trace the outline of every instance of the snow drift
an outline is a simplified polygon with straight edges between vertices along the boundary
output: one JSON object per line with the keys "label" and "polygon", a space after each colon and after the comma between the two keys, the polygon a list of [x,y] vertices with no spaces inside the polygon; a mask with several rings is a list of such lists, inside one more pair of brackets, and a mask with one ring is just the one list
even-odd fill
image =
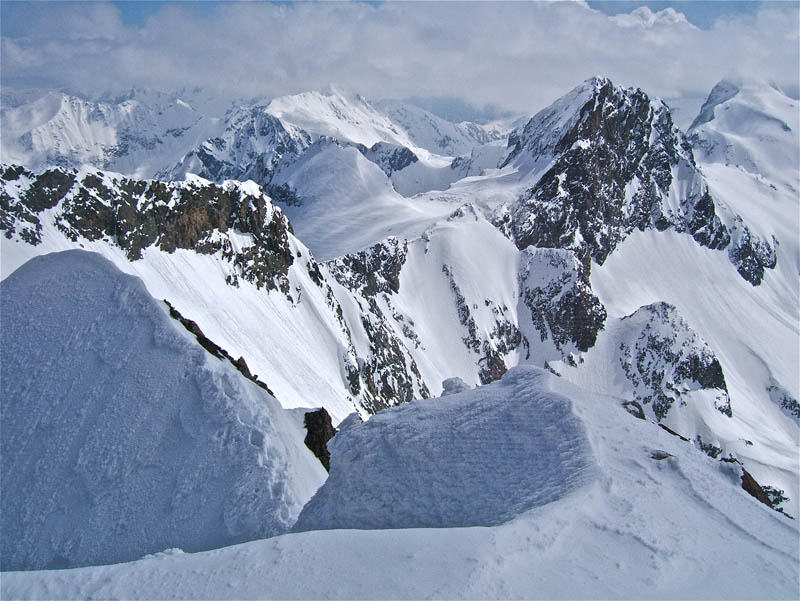
{"label": "snow drift", "polygon": [[[528,482],[527,468],[551,482],[546,466],[565,481],[560,492],[502,525],[479,527],[326,530],[301,532],[202,553],[161,553],[132,563],[55,572],[3,573],[2,598],[113,598],[236,599],[527,598],[558,599],[635,598],[639,599],[796,598],[798,587],[798,534],[796,522],[766,507],[741,489],[741,466],[714,460],[654,423],[635,419],[624,410],[620,399],[588,393],[538,368],[523,367],[510,370],[501,381],[476,389],[387,410],[363,425],[345,423],[333,447],[331,480],[310,505],[336,512],[343,523],[346,510],[370,508],[385,519],[396,507],[407,516],[436,516],[454,512],[452,497],[428,495],[425,487],[452,480],[460,486],[465,510],[455,509],[466,524],[467,508],[478,508],[483,500],[511,516],[514,497],[498,503],[504,491],[485,483],[494,469],[512,464]],[[485,428],[474,441],[456,439],[471,406],[487,410]],[[448,443],[468,453],[463,473],[445,462]],[[537,446],[545,441],[556,443],[562,426],[576,437],[576,446],[560,443],[563,454]],[[372,464],[386,468],[373,482],[375,491],[364,489],[368,478],[356,471]],[[341,491],[347,508],[329,505],[335,487]],[[347,464],[353,483],[333,478]],[[541,408],[540,419],[515,422],[512,418],[532,415]],[[366,444],[361,458],[350,455],[357,442]],[[358,491],[367,495],[363,502],[351,496]],[[423,454],[435,447],[435,458]]]}
{"label": "snow drift", "polygon": [[532,386],[525,370],[517,367],[496,384],[425,401],[418,401],[382,411],[360,426],[346,420],[329,446],[332,454],[331,476],[303,510],[295,529],[447,527],[501,524],[532,508],[555,501],[592,480],[595,464],[583,423],[572,413],[570,399]]}
{"label": "snow drift", "polygon": [[3,570],[58,568],[127,561],[172,547],[198,551],[279,534],[291,527],[301,508],[326,477],[321,464],[303,445],[302,412],[283,411],[278,402],[227,364],[211,356],[149,295],[140,279],[125,275],[99,255],[76,250],[33,258],[0,284],[3,330],[0,395],[2,481],[0,550]]}

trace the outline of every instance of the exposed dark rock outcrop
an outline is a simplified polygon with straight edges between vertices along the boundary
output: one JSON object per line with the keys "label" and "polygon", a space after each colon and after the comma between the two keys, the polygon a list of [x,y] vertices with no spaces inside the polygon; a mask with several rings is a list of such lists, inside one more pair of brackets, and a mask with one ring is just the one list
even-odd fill
{"label": "exposed dark rock outcrop", "polygon": [[412,400],[416,397],[428,398],[431,392],[423,381],[416,363],[405,343],[388,321],[389,316],[393,317],[405,337],[412,344],[419,344],[417,335],[413,328],[413,322],[392,310],[391,295],[400,291],[400,274],[408,253],[407,242],[400,242],[396,237],[391,237],[367,249],[328,262],[327,267],[332,276],[344,287],[355,293],[361,314],[361,323],[370,345],[369,356],[359,358],[357,365],[350,363],[346,368],[351,392],[363,394],[363,404],[371,414],[387,407]]}
{"label": "exposed dark rock outcrop", "polygon": [[[290,227],[285,217],[259,189],[233,183],[218,185],[200,181],[166,183],[131,179],[110,174],[54,169],[35,174],[8,167],[4,170],[3,189],[0,193],[0,227],[9,238],[17,234],[24,241],[35,245],[41,241],[41,220],[43,211],[53,208],[52,218],[55,226],[73,241],[105,239],[124,250],[129,260],[140,259],[144,250],[152,245],[170,253],[178,249],[189,249],[202,254],[219,253],[235,267],[228,283],[235,284],[242,278],[261,287],[289,292],[287,273],[294,260],[288,241]],[[234,247],[228,235],[229,230],[250,236],[252,244]]]}
{"label": "exposed dark rock outcrop", "polygon": [[606,319],[606,310],[592,291],[589,281],[587,267],[581,263],[573,252],[561,249],[548,249],[528,248],[522,255],[520,271],[520,293],[526,307],[530,310],[531,318],[543,342],[549,340],[564,357],[574,350],[585,351],[594,346],[598,332],[602,329]]}
{"label": "exposed dark rock outcrop", "polygon": [[742,468],[741,483],[742,488],[752,496],[769,507],[773,509],[773,504],[771,500],[764,490],[746,469]]}
{"label": "exposed dark rock outcrop", "polygon": [[305,445],[309,448],[320,461],[327,471],[330,471],[330,453],[327,448],[327,443],[336,433],[329,414],[323,407],[315,411],[306,412],[304,418],[305,426],[307,430],[307,434],[304,440]]}
{"label": "exposed dark rock outcrop", "polygon": [[372,147],[368,148],[363,145],[356,145],[357,149],[369,160],[374,163],[389,177],[395,172],[400,171],[419,160],[415,153],[406,147],[385,142],[376,142]]}
{"label": "exposed dark rock outcrop", "polygon": [[622,320],[628,329],[621,342],[619,360],[623,371],[633,387],[635,399],[645,406],[649,405],[658,421],[664,420],[674,402],[683,403],[683,398],[691,391],[700,388],[716,392],[715,408],[728,417],[733,417],[726,383],[720,362],[705,341],[694,332],[680,315],[675,307],[666,303],[656,303],[643,307]]}
{"label": "exposed dark rock outcrop", "polygon": [[729,256],[742,277],[755,286],[762,281],[765,269],[775,267],[774,244],[757,237],[734,215],[736,231],[734,236],[720,217],[720,211],[696,165],[691,144],[686,136],[674,126],[669,109],[663,102],[651,99],[639,89],[615,87],[608,79],[594,78],[531,119],[527,125],[509,138],[510,153],[505,163],[523,161],[546,169],[533,187],[523,194],[510,214],[510,232],[520,249],[530,246],[573,249],[587,266],[590,258],[600,264],[634,230],[673,230],[691,235],[699,244],[714,249],[729,249]]}

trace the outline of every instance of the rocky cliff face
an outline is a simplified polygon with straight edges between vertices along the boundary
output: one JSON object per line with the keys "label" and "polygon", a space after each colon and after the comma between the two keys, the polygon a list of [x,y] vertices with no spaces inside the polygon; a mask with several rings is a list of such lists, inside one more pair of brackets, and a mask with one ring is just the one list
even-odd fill
{"label": "rocky cliff face", "polygon": [[674,404],[684,405],[688,394],[699,389],[713,392],[715,409],[727,417],[733,416],[728,390],[721,364],[706,342],[694,331],[680,315],[674,306],[662,302],[645,306],[623,319],[627,332],[620,341],[618,358],[623,371],[633,388],[633,396],[659,421],[666,418]]}
{"label": "rocky cliff face", "polygon": [[532,246],[571,249],[588,265],[589,258],[600,264],[632,230],[670,229],[691,235],[699,244],[714,249],[728,249],[729,257],[744,278],[755,286],[761,282],[765,268],[775,267],[774,242],[762,240],[750,231],[740,218],[719,206],[709,192],[707,185],[695,162],[690,141],[673,124],[668,107],[662,101],[650,99],[642,90],[616,87],[609,80],[596,78],[588,81],[551,107],[539,113],[509,140],[510,152],[505,162],[542,168],[543,172],[533,187],[523,194],[511,212],[511,233],[520,249]]}
{"label": "rocky cliff face", "polygon": [[[351,390],[357,392],[360,381],[373,401],[369,408],[372,412],[417,398],[427,398],[430,394],[404,338],[412,343],[418,339],[412,324],[392,308],[391,294],[399,292],[399,277],[408,252],[408,244],[392,237],[363,251],[328,262],[327,266],[331,274],[340,285],[352,292],[360,313],[360,330],[368,348],[367,356],[360,359],[351,379]],[[399,325],[400,333],[394,328]]]}
{"label": "rocky cliff face", "polygon": [[594,346],[598,332],[603,328],[607,312],[591,289],[587,271],[574,252],[563,249],[550,249],[528,248],[521,254],[520,277],[521,298],[528,312],[542,343],[550,341],[560,355],[565,358],[572,352],[585,351]]}
{"label": "rocky cliff face", "polygon": [[288,241],[290,227],[286,219],[257,186],[230,182],[219,186],[196,178],[189,181],[170,183],[136,180],[101,172],[55,168],[36,174],[19,167],[4,167],[0,179],[0,226],[8,239],[17,235],[27,243],[35,245],[41,242],[43,221],[48,220],[65,236],[74,242],[81,240],[105,240],[122,249],[130,260],[140,259],[145,248],[156,247],[166,252],[187,248],[203,255],[218,253],[235,268],[229,276],[231,285],[243,278],[257,286],[289,292],[287,273],[294,260]]}
{"label": "rocky cliff face", "polygon": [[369,160],[378,165],[385,174],[389,177],[395,172],[400,171],[412,164],[418,162],[418,157],[409,149],[405,147],[385,142],[377,142],[372,147],[368,148],[362,145],[357,146],[360,152]]}
{"label": "rocky cliff face", "polygon": [[243,181],[250,179],[262,185],[268,185],[279,166],[294,162],[311,143],[310,135],[299,128],[284,125],[279,119],[266,112],[266,106],[257,106],[237,108],[227,119],[224,132],[219,136],[208,139],[181,159],[177,164],[159,173],[159,179],[169,180],[182,179],[189,172],[216,182],[232,179]]}

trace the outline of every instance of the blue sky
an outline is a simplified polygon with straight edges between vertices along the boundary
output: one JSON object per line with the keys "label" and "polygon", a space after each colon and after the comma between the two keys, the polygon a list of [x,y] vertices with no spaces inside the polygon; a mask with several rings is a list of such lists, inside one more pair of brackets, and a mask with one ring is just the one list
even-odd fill
{"label": "blue sky", "polygon": [[[689,21],[700,28],[707,29],[720,17],[741,14],[754,14],[763,2],[750,0],[736,0],[732,1],[716,0],[709,1],[699,0],[682,0],[678,1],[658,0],[587,0],[590,7],[609,15],[628,13],[641,6],[646,6],[655,12],[671,7],[677,11],[684,13]],[[114,3],[119,6],[123,19],[126,23],[139,26],[144,24],[147,18],[161,9],[164,4],[184,4],[200,15],[213,13],[220,2],[210,0],[202,1],[190,1],[181,3],[169,2],[126,0],[118,0]]]}
{"label": "blue sky", "polygon": [[542,107],[593,74],[607,76],[619,84],[638,87],[665,98],[706,94],[720,78],[733,74],[767,79],[797,93],[800,68],[800,2],[666,2],[662,1],[516,2],[368,2],[278,3],[254,2],[13,2],[0,1],[0,86],[9,87],[59,88],[92,95],[140,87],[173,90],[196,86],[236,97],[273,96],[323,88],[331,83],[369,97],[458,97],[479,107],[489,103],[524,112]]}
{"label": "blue sky", "polygon": [[736,0],[732,1],[716,0],[709,1],[697,0],[668,1],[662,0],[652,1],[628,0],[588,0],[588,5],[609,15],[616,15],[622,13],[628,13],[641,6],[646,6],[656,13],[670,7],[679,12],[683,13],[690,22],[703,29],[708,29],[721,17],[728,17],[736,15],[752,15],[756,13],[762,2],[749,0]]}

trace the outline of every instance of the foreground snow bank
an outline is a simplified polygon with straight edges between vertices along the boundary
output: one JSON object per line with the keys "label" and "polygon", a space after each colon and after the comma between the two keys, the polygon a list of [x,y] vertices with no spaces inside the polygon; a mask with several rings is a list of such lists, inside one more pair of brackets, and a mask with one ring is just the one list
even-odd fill
{"label": "foreground snow bank", "polygon": [[292,525],[301,508],[326,477],[322,466],[303,445],[302,414],[284,411],[273,397],[240,375],[231,365],[213,358],[147,293],[140,279],[125,275],[99,255],[78,250],[34,258],[0,284],[3,323],[0,373],[2,478],[0,550],[3,570],[66,567],[127,561],[172,547],[199,551],[282,533]]}
{"label": "foreground snow bank", "polygon": [[[558,499],[536,507],[497,527],[308,531],[196,554],[166,553],[127,564],[68,570],[2,574],[1,598],[123,598],[127,599],[406,598],[545,598],[658,598],[797,598],[799,538],[795,522],[761,504],[741,489],[738,465],[716,462],[655,424],[629,416],[618,399],[587,393],[535,367],[507,373],[505,380],[457,396],[465,406],[494,398],[499,405],[526,407],[515,394],[537,396],[537,406],[563,406],[563,396],[571,400],[573,413],[584,425],[596,471],[594,479]],[[441,399],[417,402],[420,409],[386,412],[397,417],[396,440],[410,449],[398,455],[398,463],[411,455],[411,448],[424,449],[410,429],[412,417],[426,413],[422,434],[462,427]],[[371,441],[365,435],[390,433],[389,424],[371,427],[351,426],[373,449],[389,447],[391,441]],[[487,430],[504,439],[523,436],[526,429],[547,427],[523,422]],[[425,485],[436,466],[427,456],[413,458]],[[486,476],[465,489],[468,497],[487,498]],[[554,422],[550,409],[542,415],[555,429],[573,419],[569,415]],[[387,505],[405,499],[384,485]],[[377,455],[388,468],[390,456],[382,452]],[[412,479],[405,487],[421,490]]]}
{"label": "foreground snow bank", "polygon": [[342,528],[385,528],[483,526],[501,524],[532,508],[555,501],[593,480],[595,463],[583,423],[572,413],[570,399],[531,385],[531,376],[525,368],[514,368],[497,384],[425,401],[419,401],[383,411],[361,425],[346,421],[329,445],[333,457],[330,477],[301,513],[295,531]]}

